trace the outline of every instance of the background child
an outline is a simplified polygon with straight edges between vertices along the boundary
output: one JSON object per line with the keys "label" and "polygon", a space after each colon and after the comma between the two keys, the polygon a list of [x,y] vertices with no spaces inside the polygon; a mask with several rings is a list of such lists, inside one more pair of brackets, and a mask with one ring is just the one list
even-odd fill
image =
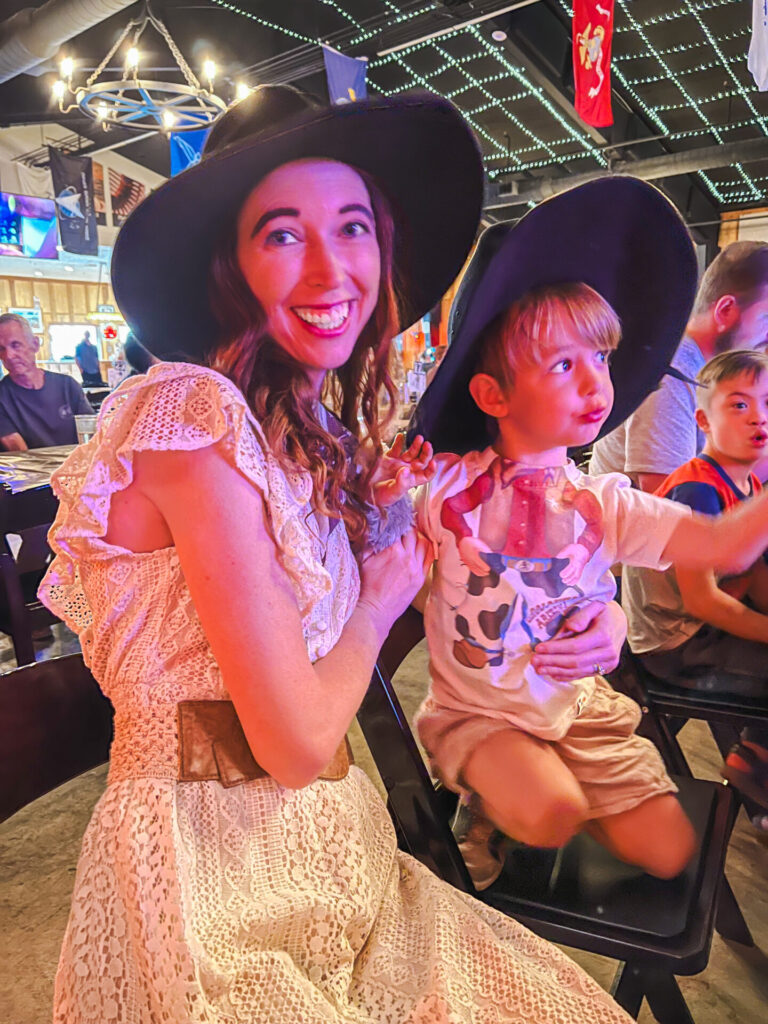
{"label": "background child", "polygon": [[[768,699],[768,566],[763,557],[738,577],[720,577],[711,569],[670,569],[663,573],[649,569],[627,568],[623,584],[623,602],[628,617],[630,645],[652,673],[677,686]],[[707,439],[701,456],[689,460],[666,479],[656,493],[682,503],[699,512],[717,516],[762,489],[753,469],[768,450],[768,354],[752,351],[730,351],[714,357],[698,375],[696,421]],[[725,776],[764,808],[768,808],[768,730],[749,728],[729,756],[724,771]]]}
{"label": "background child", "polygon": [[[610,600],[616,588],[608,568],[617,560],[654,567],[674,560],[697,566],[750,564],[768,542],[768,510],[761,498],[728,521],[693,517],[690,509],[631,489],[628,478],[614,474],[591,480],[567,459],[567,449],[592,442],[610,415],[614,394],[607,361],[622,332],[608,295],[618,304],[625,327],[622,348],[637,341],[640,320],[623,284],[621,259],[606,251],[605,237],[642,260],[649,233],[665,239],[677,261],[658,260],[646,272],[667,274],[666,287],[692,297],[692,250],[683,224],[660,193],[643,183],[606,179],[567,193],[532,211],[495,250],[483,274],[469,277],[471,291],[453,343],[423,401],[415,424],[428,440],[443,448],[437,423],[466,387],[478,409],[496,426],[491,445],[483,446],[488,427],[469,431],[467,455],[440,456],[435,477],[421,490],[417,506],[420,526],[437,547],[436,573],[424,616],[430,651],[431,690],[416,720],[420,736],[444,784],[472,799],[473,822],[461,845],[477,886],[489,885],[500,869],[500,856],[487,844],[492,826],[531,845],[560,846],[584,825],[616,855],[662,877],[676,876],[690,858],[696,840],[654,746],[633,733],[641,715],[635,703],[610,689],[598,664],[587,678],[563,683],[536,672],[536,646],[553,635],[571,609],[594,599]],[[542,219],[561,225],[554,270],[541,271],[541,284],[519,272],[532,233],[525,223],[535,220],[535,237],[553,238]],[[668,343],[684,324],[688,308],[645,304],[645,335]],[[617,235],[593,219],[593,205],[627,211]],[[546,275],[569,272],[602,285],[600,291],[584,283],[553,284]],[[643,294],[635,278],[632,295]]]}

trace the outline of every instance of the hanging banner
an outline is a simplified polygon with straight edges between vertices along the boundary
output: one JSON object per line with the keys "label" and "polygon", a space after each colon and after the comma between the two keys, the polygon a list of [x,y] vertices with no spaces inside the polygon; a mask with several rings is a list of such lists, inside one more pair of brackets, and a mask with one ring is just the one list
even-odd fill
{"label": "hanging banner", "polygon": [[752,13],[752,33],[748,56],[748,68],[752,75],[759,91],[768,91],[768,0],[753,0]]}
{"label": "hanging banner", "polygon": [[171,177],[199,163],[205,142],[211,129],[201,129],[183,132],[171,133],[170,137]]}
{"label": "hanging banner", "polygon": [[97,225],[94,200],[92,161],[87,157],[70,156],[53,147],[48,147],[48,151],[59,230],[62,247],[67,252],[84,255],[98,255]]}
{"label": "hanging banner", "polygon": [[367,66],[367,60],[350,57],[328,47],[322,46],[330,101],[334,104],[341,104],[363,99],[367,96],[366,80]]}
{"label": "hanging banner", "polygon": [[573,35],[573,65],[576,111],[583,121],[595,127],[612,125],[610,70],[614,12],[614,0],[574,0],[572,29]]}

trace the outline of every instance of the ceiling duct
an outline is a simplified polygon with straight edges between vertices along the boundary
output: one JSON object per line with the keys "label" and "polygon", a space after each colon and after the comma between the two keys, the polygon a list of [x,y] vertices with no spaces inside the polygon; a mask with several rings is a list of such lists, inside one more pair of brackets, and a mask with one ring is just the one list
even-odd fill
{"label": "ceiling duct", "polygon": [[647,181],[742,163],[768,159],[768,137],[754,139],[707,147],[701,147],[641,160],[614,161],[609,168],[578,175],[544,179],[527,187],[523,181],[513,183],[517,188],[506,194],[502,189],[484,205],[484,209],[494,209],[532,202],[538,202],[579,185],[607,175],[630,175]]}
{"label": "ceiling duct", "polygon": [[136,0],[50,0],[38,8],[24,8],[0,24],[0,84],[7,81],[54,57],[63,43],[131,5]]}

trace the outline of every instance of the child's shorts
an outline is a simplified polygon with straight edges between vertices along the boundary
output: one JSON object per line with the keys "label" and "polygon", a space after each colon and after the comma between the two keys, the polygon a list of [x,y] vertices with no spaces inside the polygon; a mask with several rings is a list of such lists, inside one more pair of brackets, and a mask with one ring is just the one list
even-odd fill
{"label": "child's shorts", "polygon": [[[590,818],[599,818],[629,810],[653,796],[676,792],[677,788],[668,775],[658,749],[648,740],[636,735],[635,731],[641,719],[640,707],[627,696],[617,693],[602,677],[596,677],[595,691],[563,738],[548,742],[577,779],[588,801]],[[497,732],[507,730],[524,731],[504,720],[446,708],[427,698],[417,714],[416,727],[436,774],[449,789],[468,797],[471,793],[463,779],[463,769],[475,748]],[[514,784],[522,784],[524,780],[516,779]]]}

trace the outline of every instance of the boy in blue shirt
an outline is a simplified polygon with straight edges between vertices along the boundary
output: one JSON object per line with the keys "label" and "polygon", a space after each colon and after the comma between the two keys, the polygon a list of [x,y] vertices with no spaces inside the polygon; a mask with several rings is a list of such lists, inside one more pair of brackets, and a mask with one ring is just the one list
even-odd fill
{"label": "boy in blue shirt", "polygon": [[[653,674],[671,684],[686,688],[768,699],[768,566],[762,557],[744,573],[734,577],[719,577],[713,569],[672,568],[663,573],[648,569],[627,568],[623,578],[623,604],[628,617],[630,646]],[[698,377],[696,421],[707,439],[701,455],[688,461],[666,479],[655,493],[706,514],[718,516],[762,490],[753,468],[768,450],[768,355],[763,352],[738,350],[719,354],[704,366]],[[768,730],[750,727],[727,759],[722,774],[762,807],[768,809]]]}

